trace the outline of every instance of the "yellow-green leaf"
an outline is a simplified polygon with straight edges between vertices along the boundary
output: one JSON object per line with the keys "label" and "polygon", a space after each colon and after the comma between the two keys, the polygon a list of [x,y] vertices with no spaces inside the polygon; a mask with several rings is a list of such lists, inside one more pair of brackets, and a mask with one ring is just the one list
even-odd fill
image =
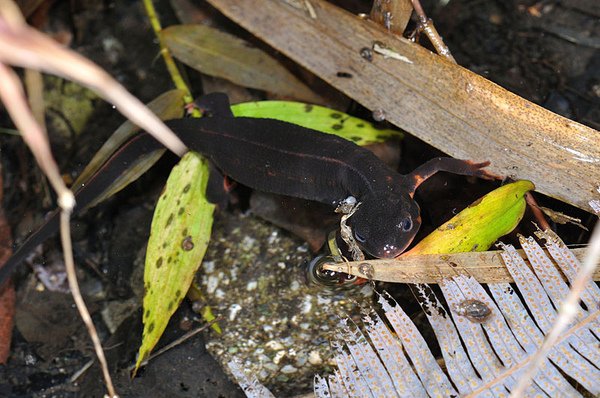
{"label": "yellow-green leaf", "polygon": [[312,102],[319,101],[319,97],[314,93],[276,60],[262,50],[254,47],[249,43],[234,36],[204,25],[175,25],[162,30],[159,34],[173,56],[192,68],[209,75],[226,79],[241,86],[259,89]]}
{"label": "yellow-green leaf", "polygon": [[145,292],[143,304],[144,312],[143,316],[144,328],[142,344],[139,351],[136,369],[147,357],[159,339],[172,315],[185,295],[201,262],[207,247],[213,220],[214,205],[208,202],[204,196],[208,179],[208,164],[197,154],[189,151],[171,172],[165,188],[157,203],[152,223],[145,264],[144,281]]}
{"label": "yellow-green leaf", "polygon": [[402,257],[419,254],[436,254],[481,251],[485,251],[500,237],[512,231],[522,218],[526,205],[524,197],[525,193],[536,188],[533,183],[524,179],[501,187],[487,194],[475,202],[430,234],[409,251],[403,254]]}
{"label": "yellow-green leaf", "polygon": [[402,137],[402,133],[396,130],[376,128],[372,123],[335,110],[320,106],[298,102],[288,101],[259,101],[236,104],[230,107],[236,117],[272,118],[292,123],[323,132],[333,134],[352,141],[361,146],[382,142],[394,137]]}

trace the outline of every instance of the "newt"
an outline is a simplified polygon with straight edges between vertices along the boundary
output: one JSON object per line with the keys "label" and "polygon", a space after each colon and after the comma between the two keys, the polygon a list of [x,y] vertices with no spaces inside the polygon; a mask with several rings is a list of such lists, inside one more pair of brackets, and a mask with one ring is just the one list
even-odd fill
{"label": "newt", "polygon": [[[484,169],[490,162],[476,163],[472,161],[441,157],[430,160],[407,175],[402,175],[391,169],[370,151],[342,138],[274,119],[235,117],[231,112],[227,95],[215,92],[201,98],[196,105],[208,115],[202,118],[187,118],[170,120],[165,123],[189,148],[206,156],[214,165],[211,178],[219,179],[221,174],[253,189],[325,203],[335,208],[349,198],[355,198],[360,205],[349,219],[354,238],[363,251],[376,258],[393,258],[403,252],[413,240],[421,224],[420,209],[414,198],[415,191],[421,183],[439,171],[490,179],[498,178]],[[76,212],[86,207],[122,173],[128,165],[140,156],[163,147],[148,133],[140,133],[114,153],[90,179],[76,191]],[[0,285],[31,250],[58,231],[58,212],[54,212],[48,220],[20,247],[0,270]],[[214,189],[220,184],[209,183],[208,199],[218,204],[226,193],[221,183],[221,191]]]}

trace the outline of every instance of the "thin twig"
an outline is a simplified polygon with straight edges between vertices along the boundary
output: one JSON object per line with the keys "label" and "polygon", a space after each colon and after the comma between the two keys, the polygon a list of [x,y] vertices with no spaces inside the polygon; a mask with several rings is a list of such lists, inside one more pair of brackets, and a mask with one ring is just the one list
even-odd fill
{"label": "thin twig", "polygon": [[525,199],[534,216],[539,224],[539,228],[544,231],[552,229],[547,221],[543,212],[538,205],[536,201],[531,192],[527,192],[525,195]]}
{"label": "thin twig", "polygon": [[41,127],[43,131],[46,131],[45,116],[45,105],[43,95],[43,81],[41,73],[38,70],[26,69],[24,76],[25,86],[27,93],[27,97],[29,101],[29,105],[37,122]]}
{"label": "thin twig", "polygon": [[[61,239],[70,288],[77,307],[91,337],[104,374],[106,387],[110,397],[117,397],[110,376],[99,338],[81,295],[77,281],[71,244],[69,218],[75,205],[74,195],[66,186],[61,177],[60,172],[51,152],[45,129],[38,124],[25,98],[25,94],[16,73],[0,62],[0,86],[4,89],[0,90],[0,97],[16,126],[20,130],[24,140],[33,153],[36,160],[48,178],[58,196],[58,203],[61,209]],[[8,21],[0,18],[0,25],[4,24],[5,30],[22,30],[25,24],[13,2],[2,0],[2,16],[8,16]]]}
{"label": "thin twig", "polygon": [[108,368],[108,365],[102,347],[101,342],[89,312],[82,297],[77,280],[72,248],[69,223],[71,210],[62,209],[60,217],[60,233],[64,256],[70,290],[78,310],[92,340],[103,374],[109,397],[117,397]]}
{"label": "thin twig", "polygon": [[172,56],[164,42],[160,34],[162,27],[153,4],[152,0],[144,0],[143,2],[150,22],[159,44],[161,54],[166,65],[167,69],[176,88],[183,90],[186,94],[184,97],[184,101],[187,105],[193,102],[193,98],[189,89],[179,71]]}
{"label": "thin twig", "polygon": [[445,44],[443,40],[437,31],[434,25],[432,20],[427,17],[421,5],[419,0],[411,0],[414,10],[418,17],[419,21],[419,29],[424,32],[438,53],[446,58],[456,65],[456,61],[452,55],[449,49]]}
{"label": "thin twig", "polygon": [[11,27],[19,27],[25,24],[25,19],[18,6],[17,7],[13,0],[0,0],[0,14],[6,18],[6,23]]}
{"label": "thin twig", "polygon": [[45,131],[37,124],[33,115],[25,99],[25,94],[16,73],[0,62],[0,86],[3,88],[0,91],[0,99],[4,104],[8,112],[11,116],[16,126],[21,132],[24,140],[31,150],[41,168],[47,176],[53,188],[57,192],[59,205],[64,208],[72,209],[75,203],[74,196],[64,183],[62,179],[57,165],[52,155]]}
{"label": "thin twig", "polygon": [[[42,74],[39,71],[31,69],[25,69],[24,74],[24,85],[26,90],[29,106],[36,121],[44,132],[46,132],[45,113],[45,102],[43,96],[43,90],[44,86]],[[46,180],[42,178],[40,186],[40,194],[42,197],[42,202],[45,207],[51,206],[53,202],[51,192]]]}
{"label": "thin twig", "polygon": [[61,46],[43,34],[28,26],[15,26],[7,21],[4,6],[0,8],[0,62],[13,65],[40,70],[76,81],[92,89],[109,101],[116,105],[117,109],[133,122],[153,135],[168,148],[181,157],[187,150],[185,145],[162,121],[107,73],[88,59],[68,49]]}
{"label": "thin twig", "polygon": [[[206,329],[221,320],[223,316],[218,316],[208,323],[189,332],[188,332],[170,343],[158,350],[147,358],[147,359],[141,362],[139,366],[141,367],[145,366],[153,359],[177,346],[188,340],[202,331]],[[132,365],[129,370],[132,371],[135,369],[135,365]]]}
{"label": "thin twig", "polygon": [[95,363],[94,359],[91,359],[87,362],[69,378],[69,383],[74,383]]}
{"label": "thin twig", "polygon": [[51,153],[46,133],[36,121],[25,99],[25,94],[16,74],[5,65],[0,63],[0,84],[3,88],[0,92],[0,97],[14,122],[21,132],[24,140],[33,152],[38,163],[49,179],[58,196],[58,202],[61,209],[61,239],[69,284],[75,303],[91,337],[104,374],[107,389],[111,397],[116,397],[99,339],[78,287],[75,270],[70,237],[69,217],[75,205],[74,195],[66,186],[61,178],[59,170]]}
{"label": "thin twig", "polygon": [[[177,66],[160,33],[162,29],[160,22],[153,4],[152,0],[144,0],[144,6],[154,32],[158,40],[160,51],[167,68],[175,87],[185,92],[183,99],[186,105],[192,104],[194,101],[191,91],[185,82]],[[192,106],[190,113],[192,117],[200,117],[201,115],[200,111],[196,108]]]}

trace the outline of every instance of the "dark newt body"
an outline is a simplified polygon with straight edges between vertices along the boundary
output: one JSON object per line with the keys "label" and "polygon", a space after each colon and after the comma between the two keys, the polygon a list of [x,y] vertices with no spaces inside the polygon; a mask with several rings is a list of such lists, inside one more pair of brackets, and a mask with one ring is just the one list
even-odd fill
{"label": "dark newt body", "polygon": [[394,257],[406,248],[414,236],[407,237],[407,231],[418,230],[420,223],[418,204],[412,199],[413,185],[406,177],[390,169],[371,152],[351,142],[333,135],[310,131],[303,127],[271,119],[240,118],[206,119],[182,119],[166,122],[188,147],[207,156],[225,174],[243,184],[258,190],[316,201],[335,206],[350,196],[355,197],[361,204],[350,221],[361,248],[376,257]]}
{"label": "dark newt body", "polygon": [[[199,106],[213,112],[213,117],[198,119],[177,119],[166,123],[189,148],[207,156],[223,174],[254,189],[321,202],[334,206],[352,195],[362,204],[349,220],[357,241],[363,250],[375,257],[394,257],[402,252],[411,242],[420,226],[419,207],[413,199],[414,192],[420,183],[438,171],[444,171],[487,178],[494,177],[481,170],[487,163],[474,164],[468,161],[446,158],[435,158],[405,177],[390,169],[371,152],[339,137],[273,119],[232,118],[226,95],[214,94],[204,98]],[[163,147],[148,134],[142,133],[131,140],[114,154],[89,181],[76,192],[77,210],[84,208],[107,187],[139,156]],[[53,234],[58,229],[57,212],[39,230],[34,233],[0,270],[0,284],[32,249]]]}

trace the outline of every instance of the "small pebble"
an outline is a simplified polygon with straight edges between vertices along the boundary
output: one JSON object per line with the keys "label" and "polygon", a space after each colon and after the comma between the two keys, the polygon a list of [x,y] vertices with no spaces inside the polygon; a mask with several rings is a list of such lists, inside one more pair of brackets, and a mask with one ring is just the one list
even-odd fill
{"label": "small pebble", "polygon": [[281,372],[285,374],[290,374],[295,373],[297,372],[297,368],[291,365],[286,365],[282,367]]}
{"label": "small pebble", "polygon": [[263,363],[270,363],[271,361],[271,360],[268,356],[264,354],[261,354],[257,356],[257,358],[258,362]]}
{"label": "small pebble", "polygon": [[282,351],[278,351],[273,358],[273,363],[277,364],[285,357],[286,353],[284,350],[280,350]]}
{"label": "small pebble", "polygon": [[236,317],[239,312],[242,308],[241,305],[235,303],[229,306],[229,320],[231,321],[235,320]]}
{"label": "small pebble", "polygon": [[317,366],[322,364],[324,362],[323,361],[319,352],[315,350],[311,351],[310,351],[308,355],[308,362],[312,365]]}
{"label": "small pebble", "polygon": [[386,120],[386,118],[385,111],[381,109],[377,109],[373,111],[372,116],[373,119],[378,122],[382,122],[382,121]]}
{"label": "small pebble", "polygon": [[277,231],[273,231],[269,237],[268,239],[268,243],[271,245],[275,244],[277,241],[278,236],[278,232]]}
{"label": "small pebble", "polygon": [[271,340],[265,344],[266,347],[274,351],[277,351],[282,350],[285,348],[279,341]]}
{"label": "small pebble", "polygon": [[214,272],[215,268],[215,262],[213,261],[204,261],[202,265],[206,273],[210,273]]}
{"label": "small pebble", "polygon": [[273,362],[269,362],[269,363],[264,364],[264,368],[270,371],[273,373],[277,372],[279,369],[279,367],[275,364]]}
{"label": "small pebble", "polygon": [[363,47],[360,51],[360,56],[369,62],[372,62],[373,58],[373,54],[371,49],[367,47]]}
{"label": "small pebble", "polygon": [[258,375],[258,379],[262,381],[266,380],[269,375],[269,373],[264,369],[263,369],[259,371]]}
{"label": "small pebble", "polygon": [[245,237],[244,237],[241,243],[242,248],[247,251],[251,250],[254,247],[256,243],[256,239],[247,236]]}
{"label": "small pebble", "polygon": [[295,291],[299,290],[300,288],[300,283],[297,281],[295,280],[291,282],[290,286],[290,290]]}
{"label": "small pebble", "polygon": [[29,366],[33,366],[34,365],[38,362],[37,359],[34,355],[28,354],[26,356],[25,354],[24,360],[25,364]]}
{"label": "small pebble", "polygon": [[312,307],[312,297],[307,295],[308,296],[305,296],[300,305],[301,311],[303,314],[307,314],[311,313]]}
{"label": "small pebble", "polygon": [[294,344],[294,337],[290,336],[283,339],[282,338],[282,343],[287,346],[290,347]]}
{"label": "small pebble", "polygon": [[218,285],[219,285],[219,278],[215,276],[209,276],[208,278],[207,287],[207,291],[209,294],[213,294],[216,290]]}

